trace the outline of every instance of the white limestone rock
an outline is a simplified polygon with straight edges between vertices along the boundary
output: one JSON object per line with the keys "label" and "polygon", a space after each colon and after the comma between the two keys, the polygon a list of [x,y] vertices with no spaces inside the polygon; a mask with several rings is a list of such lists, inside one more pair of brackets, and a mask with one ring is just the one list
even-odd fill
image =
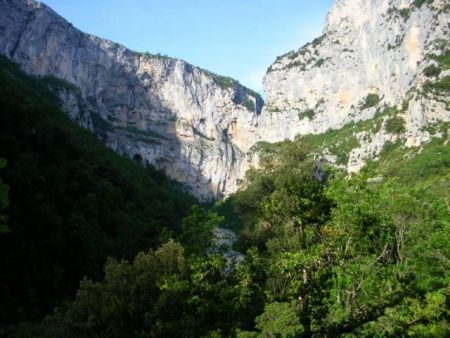
{"label": "white limestone rock", "polygon": [[[426,97],[418,94],[428,79],[423,73],[424,68],[436,62],[430,59],[429,54],[439,55],[444,48],[449,48],[450,17],[448,0],[435,0],[416,9],[412,0],[336,0],[326,20],[326,26],[321,37],[301,48],[279,57],[270,67],[264,79],[264,85],[267,96],[266,105],[258,123],[260,139],[273,142],[291,139],[300,134],[315,134],[324,132],[330,128],[337,129],[350,122],[371,119],[380,106],[402,106],[402,101],[409,101],[409,107],[403,112],[406,123],[405,146],[416,146],[431,139],[424,128],[431,123],[450,120],[450,111],[443,102],[450,102],[448,93]],[[360,169],[365,160],[356,160],[355,156],[366,160],[379,154],[373,149],[392,139],[390,135],[383,131],[373,137],[374,143],[368,144],[364,143],[350,155],[349,171]],[[377,94],[381,100],[376,107],[364,108],[365,98],[370,94]],[[448,71],[443,71],[440,77],[448,76]],[[311,118],[301,116],[308,112]]]}
{"label": "white limestone rock", "polygon": [[259,95],[240,85],[235,81],[215,75],[177,59],[133,52],[118,44],[79,31],[45,5],[31,0],[0,0],[0,52],[19,64],[26,72],[40,76],[53,76],[66,81],[77,88],[71,93],[71,89],[63,88],[59,94],[63,108],[73,120],[94,131],[112,148],[120,153],[165,170],[169,176],[187,185],[194,194],[204,199],[221,196],[236,190],[238,179],[242,177],[247,167],[245,156],[253,142],[253,131],[256,117],[260,112],[263,103]]}
{"label": "white limestone rock", "polygon": [[[370,119],[385,106],[397,106],[407,129],[399,136],[386,131],[385,124],[372,135],[362,132],[356,133],[359,145],[349,153],[348,171],[358,171],[368,159],[377,158],[386,142],[400,140],[408,147],[421,145],[432,137],[425,129],[431,124],[450,120],[450,92],[425,93],[429,80],[423,72],[426,67],[438,63],[428,55],[438,55],[450,47],[450,7],[447,0],[435,0],[416,9],[412,0],[336,0],[328,16],[323,35],[300,49],[278,57],[263,80],[268,102],[263,109],[261,97],[232,80],[218,76],[177,59],[133,52],[118,44],[81,32],[46,6],[33,0],[0,0],[0,53],[19,63],[25,71],[38,76],[53,76],[72,84],[58,89],[63,108],[73,120],[96,133],[107,145],[119,153],[164,170],[171,177],[187,185],[194,194],[203,199],[225,196],[235,191],[246,170],[258,164],[258,156],[250,150],[259,141],[276,142],[302,135],[323,133],[329,129],[338,129],[348,123]],[[369,94],[380,99],[372,106],[365,103]],[[449,76],[449,70],[442,70],[439,79]],[[337,160],[329,152],[328,160]]]}

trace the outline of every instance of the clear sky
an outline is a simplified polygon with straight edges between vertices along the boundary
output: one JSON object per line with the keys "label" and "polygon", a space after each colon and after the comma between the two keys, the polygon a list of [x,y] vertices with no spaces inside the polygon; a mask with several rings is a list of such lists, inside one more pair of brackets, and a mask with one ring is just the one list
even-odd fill
{"label": "clear sky", "polygon": [[131,49],[142,52],[159,53],[185,60],[191,63],[219,74],[233,77],[245,85],[262,93],[262,78],[268,67],[276,57],[293,49],[297,49],[310,40],[321,35],[326,15],[334,0],[42,0],[76,27],[86,32],[121,43]]}

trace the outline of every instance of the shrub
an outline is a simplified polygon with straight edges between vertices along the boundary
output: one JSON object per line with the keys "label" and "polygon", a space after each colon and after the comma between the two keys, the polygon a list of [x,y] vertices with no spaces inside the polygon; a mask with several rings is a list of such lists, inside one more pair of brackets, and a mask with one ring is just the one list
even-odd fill
{"label": "shrub", "polygon": [[317,66],[315,67],[321,67],[325,62],[325,60],[321,58],[322,59],[317,60],[315,65]]}
{"label": "shrub", "polygon": [[229,77],[217,75],[214,78],[219,87],[223,88],[221,89],[226,89],[230,88],[234,89],[239,85],[237,81]]}
{"label": "shrub", "polygon": [[427,3],[429,4],[433,2],[433,0],[414,0],[412,4],[416,7],[419,8],[424,4]]}
{"label": "shrub", "polygon": [[399,13],[400,15],[405,21],[409,19],[410,13],[410,9],[408,8],[403,8],[399,10]]}
{"label": "shrub", "polygon": [[364,101],[364,103],[362,107],[362,109],[366,109],[377,106],[381,99],[380,99],[379,95],[375,93],[370,93],[372,94],[368,94]]}
{"label": "shrub", "polygon": [[269,112],[281,112],[280,108],[276,107],[271,107],[267,110],[269,110]]}
{"label": "shrub", "polygon": [[423,72],[427,77],[434,77],[439,75],[441,71],[442,70],[438,67],[434,65],[429,65],[431,66],[426,67]]}
{"label": "shrub", "polygon": [[255,106],[254,102],[250,99],[247,98],[244,102],[243,104],[246,109],[252,112],[256,111],[255,110]]}
{"label": "shrub", "polygon": [[309,109],[299,113],[299,115],[298,115],[300,120],[304,119],[305,118],[309,118],[307,119],[312,120],[315,115],[315,111],[313,109]]}
{"label": "shrub", "polygon": [[409,106],[409,100],[407,100],[405,99],[402,103],[402,111],[404,112],[408,110]]}
{"label": "shrub", "polygon": [[450,69],[450,50],[446,50],[440,55],[431,55],[430,57],[437,62],[438,62],[439,66],[442,70],[445,70]]}
{"label": "shrub", "polygon": [[316,47],[322,43],[326,36],[326,34],[323,34],[323,35],[317,38],[312,41],[312,46],[315,47]]}
{"label": "shrub", "polygon": [[386,141],[383,146],[380,154],[383,154],[388,153],[394,150],[398,145],[398,143],[395,143],[390,141]]}
{"label": "shrub", "polygon": [[392,134],[399,134],[405,131],[405,121],[403,117],[399,116],[396,116],[392,117],[386,121],[386,131]]}
{"label": "shrub", "polygon": [[436,82],[431,84],[431,87],[439,91],[450,91],[450,76],[447,76]]}

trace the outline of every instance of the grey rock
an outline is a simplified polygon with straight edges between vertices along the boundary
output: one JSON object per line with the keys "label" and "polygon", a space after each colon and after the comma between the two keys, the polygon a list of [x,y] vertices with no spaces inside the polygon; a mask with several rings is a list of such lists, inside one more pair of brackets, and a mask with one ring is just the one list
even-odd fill
{"label": "grey rock", "polygon": [[249,135],[254,127],[256,118],[264,104],[260,96],[230,79],[221,77],[177,59],[143,53],[134,52],[119,44],[81,32],[45,5],[32,0],[0,0],[0,52],[19,64],[26,72],[39,76],[53,76],[71,83],[76,90],[61,87],[59,95],[63,108],[73,120],[95,132],[110,147],[119,153],[164,170],[171,177],[187,185],[193,193],[203,199],[221,196],[236,190],[238,179],[242,177],[247,165],[245,154],[251,145]]}
{"label": "grey rock", "polygon": [[[426,67],[437,62],[430,57],[450,48],[450,14],[447,0],[435,0],[416,9],[412,0],[336,0],[328,16],[323,35],[300,49],[281,56],[270,67],[264,79],[267,102],[265,107],[260,96],[229,78],[221,77],[177,59],[132,51],[119,44],[81,32],[46,6],[33,0],[0,0],[0,52],[19,64],[26,71],[37,76],[51,76],[67,81],[57,89],[63,108],[73,120],[92,131],[110,147],[120,154],[163,170],[171,177],[183,183],[196,195],[202,199],[225,196],[236,190],[247,169],[258,165],[258,154],[253,153],[252,146],[259,141],[276,142],[294,138],[298,135],[323,133],[329,129],[338,129],[346,124],[370,119],[385,106],[397,107],[405,121],[405,132],[394,136],[386,130],[386,118],[373,136],[363,132],[355,133],[359,146],[351,151],[346,167],[350,172],[359,170],[367,160],[377,158],[386,142],[402,141],[405,147],[419,146],[433,138],[425,127],[440,121],[450,121],[450,99],[448,91],[434,94],[424,93],[428,79],[423,72]],[[364,104],[369,94],[380,98],[373,106]],[[334,162],[337,157],[325,151],[324,160]],[[448,76],[448,70],[442,70],[440,78]],[[403,107],[403,102],[409,102],[407,109]]]}
{"label": "grey rock", "polygon": [[[330,129],[338,129],[346,124],[372,118],[377,110],[385,106],[398,107],[402,111],[402,101],[409,101],[409,107],[402,113],[406,123],[406,131],[401,137],[405,139],[405,146],[417,146],[430,140],[430,136],[424,129],[428,124],[450,120],[450,112],[444,103],[449,101],[448,92],[434,95],[421,95],[427,79],[423,72],[424,68],[434,61],[429,58],[431,54],[441,54],[444,48],[449,48],[450,28],[450,17],[448,0],[434,0],[431,4],[426,2],[418,9],[411,0],[336,0],[326,20],[326,26],[321,37],[299,49],[279,57],[270,67],[264,79],[264,85],[267,96],[266,105],[259,122],[260,135],[267,141],[273,142],[291,139],[300,134],[318,134]],[[384,143],[395,138],[384,130],[384,126],[369,142],[361,142],[360,148],[352,151],[348,165],[349,171],[358,171],[367,159],[377,157]],[[375,107],[364,107],[365,100],[369,94],[379,95],[380,101]],[[308,110],[310,117],[303,117]]]}

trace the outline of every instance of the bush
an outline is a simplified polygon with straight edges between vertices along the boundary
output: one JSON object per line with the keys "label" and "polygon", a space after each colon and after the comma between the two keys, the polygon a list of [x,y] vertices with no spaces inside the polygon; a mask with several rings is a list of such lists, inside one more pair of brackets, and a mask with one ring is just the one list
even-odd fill
{"label": "bush", "polygon": [[450,69],[450,50],[446,50],[440,55],[431,55],[431,59],[435,60],[439,65],[439,68],[442,68],[440,69],[445,70]]}
{"label": "bush", "polygon": [[364,103],[362,107],[362,109],[366,109],[377,106],[381,99],[380,99],[379,95],[375,93],[370,93],[372,94],[368,94],[364,101]]}
{"label": "bush", "polygon": [[394,143],[390,141],[386,141],[383,146],[382,149],[381,154],[388,153],[395,149],[398,145],[398,143]]}
{"label": "bush", "polygon": [[450,91],[450,76],[447,76],[436,82],[431,84],[431,87],[439,91]]}
{"label": "bush", "polygon": [[399,10],[399,13],[400,15],[405,21],[409,19],[410,13],[410,9],[408,8],[403,8]]}
{"label": "bush", "polygon": [[247,98],[244,102],[243,104],[245,108],[249,111],[254,112],[256,110],[254,102],[250,99]]}
{"label": "bush", "polygon": [[318,60],[317,60],[315,65],[317,66],[315,67],[321,67],[325,62],[326,61],[322,58]]}
{"label": "bush", "polygon": [[326,36],[326,34],[321,35],[320,37],[316,38],[312,41],[312,46],[315,47],[316,47],[322,43]]}
{"label": "bush", "polygon": [[386,121],[386,131],[392,134],[399,134],[405,131],[405,121],[403,117],[399,116],[396,116],[392,117]]}
{"label": "bush", "polygon": [[431,66],[426,67],[423,72],[427,77],[433,77],[437,76],[441,73],[441,69],[438,67],[434,65],[429,65]]}
{"label": "bush", "polygon": [[307,119],[312,120],[315,115],[315,111],[313,109],[309,109],[299,113],[299,115],[298,115],[300,120],[304,119],[305,118],[309,118]]}
{"label": "bush", "polygon": [[412,5],[418,8],[421,8],[422,5],[426,3],[430,4],[431,2],[432,4],[433,0],[414,0],[412,4],[414,4]]}

